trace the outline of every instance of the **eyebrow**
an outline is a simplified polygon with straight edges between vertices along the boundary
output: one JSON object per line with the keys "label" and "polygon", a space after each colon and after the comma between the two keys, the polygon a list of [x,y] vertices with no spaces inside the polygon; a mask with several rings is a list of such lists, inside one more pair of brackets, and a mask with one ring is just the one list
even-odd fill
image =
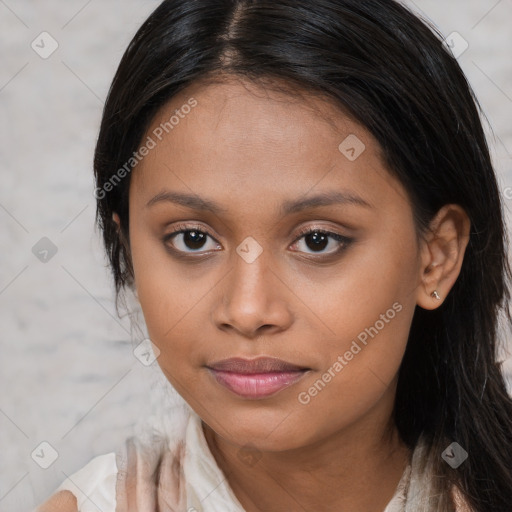
{"label": "eyebrow", "polygon": [[[288,200],[283,203],[280,210],[283,215],[287,215],[305,210],[310,208],[350,204],[370,208],[374,208],[371,204],[356,194],[348,192],[333,191],[321,193],[310,197],[298,200]],[[161,202],[171,202],[192,209],[200,211],[208,211],[214,214],[221,214],[229,211],[212,201],[195,195],[169,191],[162,191],[147,202],[146,209]]]}
{"label": "eyebrow", "polygon": [[169,191],[162,191],[147,202],[145,207],[148,208],[156,204],[163,202],[169,202],[181,205],[190,209],[210,211],[215,214],[226,213],[226,209],[221,207],[213,201],[192,194],[188,194]]}
{"label": "eyebrow", "polygon": [[325,192],[304,199],[284,202],[281,208],[281,212],[286,215],[299,212],[309,208],[330,206],[335,205],[345,205],[347,204],[360,206],[368,208],[374,208],[371,204],[356,194],[349,192],[333,191],[331,192]]}

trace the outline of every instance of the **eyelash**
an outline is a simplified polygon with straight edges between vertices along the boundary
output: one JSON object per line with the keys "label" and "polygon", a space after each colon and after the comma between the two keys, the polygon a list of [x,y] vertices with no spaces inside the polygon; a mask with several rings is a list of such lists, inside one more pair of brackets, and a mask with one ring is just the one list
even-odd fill
{"label": "eyelash", "polygon": [[[294,245],[306,235],[316,233],[328,236],[333,239],[342,244],[339,248],[323,256],[313,256],[312,259],[324,259],[335,256],[342,252],[354,240],[338,233],[319,228],[312,228],[308,227],[300,230],[297,237],[292,245]],[[211,234],[199,225],[178,225],[172,232],[164,236],[163,241],[168,248],[168,241],[179,234],[195,231],[208,236],[213,240],[218,243]],[[198,258],[205,255],[197,252],[200,256],[191,256],[195,252],[189,253],[170,247],[169,250],[180,257],[188,259],[193,258]]]}

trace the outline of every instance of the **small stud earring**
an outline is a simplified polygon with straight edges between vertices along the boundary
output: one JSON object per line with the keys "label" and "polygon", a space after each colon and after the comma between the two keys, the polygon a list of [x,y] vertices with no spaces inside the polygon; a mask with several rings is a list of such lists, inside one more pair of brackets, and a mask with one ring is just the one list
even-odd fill
{"label": "small stud earring", "polygon": [[436,299],[439,300],[441,300],[441,298],[438,293],[436,289],[434,292],[432,292],[431,296]]}

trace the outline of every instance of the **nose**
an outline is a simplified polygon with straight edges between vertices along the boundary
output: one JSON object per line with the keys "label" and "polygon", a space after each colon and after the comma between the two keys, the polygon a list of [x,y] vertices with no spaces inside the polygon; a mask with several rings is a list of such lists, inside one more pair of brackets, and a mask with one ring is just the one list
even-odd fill
{"label": "nose", "polygon": [[214,321],[218,328],[225,331],[231,330],[246,338],[253,339],[264,334],[280,332],[287,329],[293,321],[293,317],[290,307],[290,291],[284,283],[282,276],[278,276],[276,271],[269,267],[269,263],[264,251],[255,261],[249,263],[236,254],[234,258],[232,269],[223,280],[224,284],[219,291],[222,295],[221,301],[216,301],[214,313]]}

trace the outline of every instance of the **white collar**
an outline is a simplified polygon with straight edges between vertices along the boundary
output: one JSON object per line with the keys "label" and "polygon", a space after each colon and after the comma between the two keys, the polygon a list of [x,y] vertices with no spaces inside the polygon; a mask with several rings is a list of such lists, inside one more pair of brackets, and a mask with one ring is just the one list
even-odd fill
{"label": "white collar", "polygon": [[206,441],[202,427],[201,419],[195,412],[191,411],[186,431],[184,466],[183,470],[185,475],[187,503],[187,512],[199,512],[203,511],[214,512],[246,512],[232,491],[226,478],[213,456]]}

